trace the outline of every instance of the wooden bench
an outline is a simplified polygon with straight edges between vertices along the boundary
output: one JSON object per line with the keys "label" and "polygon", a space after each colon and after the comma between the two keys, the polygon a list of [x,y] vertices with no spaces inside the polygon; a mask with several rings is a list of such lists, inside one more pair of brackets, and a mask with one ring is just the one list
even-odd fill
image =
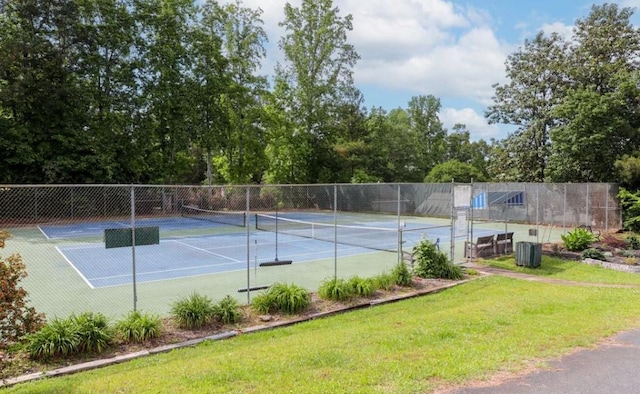
{"label": "wooden bench", "polygon": [[514,232],[509,232],[507,233],[500,233],[496,235],[495,244],[495,254],[508,254],[513,253],[513,238]]}
{"label": "wooden bench", "polygon": [[472,258],[485,257],[492,256],[495,252],[495,244],[494,235],[488,236],[478,237],[475,243],[466,241],[465,244],[465,258]]}

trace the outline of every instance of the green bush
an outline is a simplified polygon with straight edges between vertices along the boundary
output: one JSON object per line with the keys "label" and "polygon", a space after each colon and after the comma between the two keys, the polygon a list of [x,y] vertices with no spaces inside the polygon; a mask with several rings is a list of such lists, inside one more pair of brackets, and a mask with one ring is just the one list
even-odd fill
{"label": "green bush", "polygon": [[251,307],[259,313],[264,314],[268,314],[276,311],[276,306],[273,300],[268,292],[263,292],[251,299]]}
{"label": "green bush", "polygon": [[330,278],[332,279],[327,279],[322,282],[318,290],[318,296],[323,299],[327,300],[340,301],[340,302],[349,300],[354,296],[353,288],[348,282],[341,278]]}
{"label": "green bush", "polygon": [[213,315],[214,319],[224,324],[233,324],[239,322],[241,315],[239,308],[239,304],[237,300],[231,296],[227,295],[218,303],[214,307],[214,311]]}
{"label": "green bush", "polygon": [[421,240],[413,249],[413,253],[415,261],[415,274],[422,278],[437,278],[457,280],[463,278],[463,273],[461,268],[451,263],[446,255],[442,252],[436,249],[436,245],[428,240]]}
{"label": "green bush", "polygon": [[115,328],[118,336],[126,342],[141,343],[153,338],[157,338],[161,334],[162,326],[160,319],[157,315],[151,314],[144,314],[138,311],[131,311],[124,319],[116,323]]}
{"label": "green bush", "polygon": [[640,192],[633,193],[623,188],[621,188],[617,196],[620,202],[620,205],[622,209],[623,223],[623,227],[627,230],[635,232],[640,232]]}
{"label": "green bush", "polygon": [[637,236],[632,234],[633,235],[628,236],[627,239],[628,244],[628,248],[634,250],[640,250],[640,240]]}
{"label": "green bush", "polygon": [[373,281],[368,278],[362,278],[358,276],[353,276],[355,277],[350,278],[347,283],[351,290],[354,295],[360,297],[369,297],[374,292],[374,288]]}
{"label": "green bush", "polygon": [[47,359],[55,357],[71,355],[77,351],[80,336],[76,326],[72,319],[55,319],[45,324],[40,330],[26,336],[27,344],[26,348],[30,356],[35,359]]}
{"label": "green bush", "polygon": [[215,312],[215,307],[213,301],[208,297],[197,293],[193,293],[188,297],[178,301],[172,305],[171,312],[179,327],[190,329],[199,329],[212,320]]}
{"label": "green bush", "polygon": [[94,352],[99,353],[111,347],[115,338],[115,333],[113,329],[110,325],[107,317],[100,313],[86,312],[79,315],[72,315],[70,319],[75,327],[78,337],[77,352]]}
{"label": "green bush", "polygon": [[588,248],[595,240],[595,236],[590,232],[586,229],[582,228],[577,228],[564,235],[560,235],[563,241],[566,249],[570,251],[581,251]]}
{"label": "green bush", "polygon": [[384,273],[379,275],[378,275],[373,278],[373,285],[375,289],[382,289],[387,291],[392,290],[395,284],[394,275],[390,273]]}
{"label": "green bush", "polygon": [[413,285],[413,276],[411,272],[405,263],[401,262],[396,265],[392,270],[392,274],[395,284],[399,286],[403,286],[407,287]]}
{"label": "green bush", "polygon": [[604,261],[606,261],[606,258],[601,250],[594,248],[588,248],[583,251],[581,255],[582,259],[589,258]]}
{"label": "green bush", "polygon": [[311,302],[311,294],[305,289],[297,285],[291,284],[276,283],[271,286],[264,292],[255,297],[251,303],[252,308],[261,313],[268,313],[281,312],[289,314],[293,314],[301,312],[308,308]]}
{"label": "green bush", "polygon": [[[33,333],[42,327],[45,321],[44,315],[36,312],[35,308],[28,306],[28,292],[19,284],[23,279],[27,277],[26,267],[19,254],[12,254],[5,258],[0,255],[0,349],[10,346],[20,341],[22,337],[29,333]],[[4,248],[5,242],[10,236],[9,232],[0,229],[0,251]]]}
{"label": "green bush", "polygon": [[273,300],[277,310],[287,314],[292,314],[299,313],[308,308],[311,302],[311,295],[305,288],[292,284],[276,283],[270,287],[268,291]]}

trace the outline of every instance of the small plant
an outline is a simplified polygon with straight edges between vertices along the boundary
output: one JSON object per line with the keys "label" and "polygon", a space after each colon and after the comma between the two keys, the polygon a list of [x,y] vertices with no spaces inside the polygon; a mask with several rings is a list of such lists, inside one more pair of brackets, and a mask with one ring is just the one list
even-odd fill
{"label": "small plant", "polygon": [[260,294],[253,299],[251,303],[252,308],[261,313],[266,313],[281,312],[289,314],[299,313],[308,308],[311,302],[311,295],[307,290],[299,286],[293,284],[289,285],[280,283],[275,283],[264,292]]}
{"label": "small plant", "polygon": [[393,274],[389,273],[384,273],[374,277],[373,280],[374,288],[378,289],[382,289],[386,291],[392,290],[395,283]]}
{"label": "small plant", "polygon": [[634,234],[631,235],[627,237],[628,248],[634,250],[640,250],[640,238],[639,238]]}
{"label": "small plant", "polygon": [[413,285],[413,278],[412,274],[407,266],[404,262],[401,262],[396,265],[392,271],[392,275],[394,279],[394,283],[399,286],[405,286],[405,287]]}
{"label": "small plant", "polygon": [[70,355],[77,351],[79,340],[79,334],[77,328],[72,319],[54,319],[44,325],[41,329],[34,333],[30,334],[26,337],[27,343],[26,349],[32,358],[44,360],[56,357]]}
{"label": "small plant", "polygon": [[142,313],[138,311],[131,311],[124,319],[115,324],[115,328],[119,337],[126,342],[141,343],[153,338],[157,338],[160,334],[162,330],[162,323],[157,315]]}
{"label": "small plant", "polygon": [[347,281],[349,287],[350,287],[353,294],[360,297],[369,297],[374,292],[374,288],[372,280],[367,278],[362,278],[358,276],[354,276]]}
{"label": "small plant", "polygon": [[581,251],[587,249],[595,240],[595,236],[590,232],[586,229],[582,228],[577,228],[572,231],[568,232],[567,234],[561,235],[561,237],[567,250],[572,251]]}
{"label": "small plant", "polygon": [[628,265],[637,265],[638,263],[638,259],[635,257],[625,257],[624,259],[624,263]]}
{"label": "small plant", "polygon": [[320,298],[327,300],[340,301],[347,301],[352,298],[353,294],[354,294],[353,287],[342,278],[332,278],[326,280],[322,282],[318,290],[318,294]]}
{"label": "small plant", "polygon": [[474,269],[469,268],[465,268],[464,271],[465,274],[471,276],[476,276],[480,275],[479,271],[478,271]]}
{"label": "small plant", "polygon": [[209,322],[210,322],[214,315],[215,309],[213,302],[209,297],[195,293],[193,293],[188,297],[177,302],[172,305],[172,314],[179,327],[190,329],[199,329]]}
{"label": "small plant", "polygon": [[268,292],[263,292],[255,296],[251,301],[251,307],[259,313],[264,314],[268,314],[276,311],[276,306],[273,300]]}
{"label": "small plant", "polygon": [[424,278],[437,278],[457,280],[463,278],[463,273],[461,268],[451,263],[446,255],[442,252],[436,249],[435,245],[431,242],[427,240],[422,240],[414,247],[413,251],[416,262],[415,272],[417,276]]}
{"label": "small plant", "polygon": [[113,328],[110,326],[108,318],[100,313],[86,312],[79,315],[72,315],[70,318],[78,335],[77,352],[94,352],[99,353],[109,348],[113,344],[115,335]]}
{"label": "small plant", "polygon": [[268,292],[272,298],[277,310],[287,314],[293,314],[301,312],[309,307],[311,300],[311,295],[307,290],[294,284],[289,284],[276,283],[269,288]]}
{"label": "small plant", "polygon": [[[19,254],[13,254],[4,259],[0,255],[0,349],[4,348],[19,341],[24,335],[35,332],[44,325],[44,315],[36,312],[35,308],[27,306],[27,301],[28,292],[19,283],[27,276],[26,267]],[[0,230],[0,250],[4,248],[6,239],[11,237],[7,231]]]}
{"label": "small plant", "polygon": [[234,298],[228,295],[227,294],[220,302],[214,306],[214,310],[213,317],[218,321],[224,324],[232,324],[237,323],[240,319],[241,313],[240,315],[239,305],[238,301]]}
{"label": "small plant", "polygon": [[602,251],[598,249],[594,248],[590,248],[585,250],[584,250],[581,255],[582,259],[589,258],[597,260],[606,261],[606,258]]}

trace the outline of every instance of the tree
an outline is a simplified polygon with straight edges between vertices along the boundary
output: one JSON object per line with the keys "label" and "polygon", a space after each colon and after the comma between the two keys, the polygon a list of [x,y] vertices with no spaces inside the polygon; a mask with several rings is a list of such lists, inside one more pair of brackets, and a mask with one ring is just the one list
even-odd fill
{"label": "tree", "polygon": [[639,79],[637,60],[640,55],[640,34],[630,21],[634,11],[629,8],[619,8],[614,4],[604,4],[600,6],[594,5],[588,18],[577,21],[574,31],[575,42],[571,49],[569,75],[572,82],[572,87],[554,113],[558,120],[558,126],[552,133],[553,147],[551,181],[613,181],[611,170],[616,160],[626,154],[631,154],[640,147],[640,103],[638,85]]}
{"label": "tree", "polygon": [[557,124],[552,112],[556,105],[563,99],[566,86],[565,70],[567,45],[559,35],[554,33],[548,36],[541,32],[532,40],[525,40],[524,47],[507,57],[506,71],[509,82],[503,85],[494,84],[495,94],[493,98],[494,104],[489,107],[485,115],[490,123],[505,123],[519,126],[517,130],[505,140],[505,149],[512,155],[509,180],[514,181],[540,182],[546,178],[546,168],[550,153],[550,131]]}
{"label": "tree", "polygon": [[336,155],[333,149],[337,137],[333,131],[335,126],[337,109],[348,97],[352,97],[353,85],[352,69],[359,57],[352,45],[347,42],[347,32],[352,30],[352,15],[341,17],[338,9],[331,0],[303,0],[300,8],[293,7],[289,2],[285,6],[285,20],[279,24],[285,28],[285,34],[278,43],[284,54],[285,64],[276,66],[276,85],[281,86],[276,91],[276,99],[283,102],[279,107],[283,109],[294,129],[290,142],[296,146],[289,149],[271,149],[272,153],[277,151],[282,154],[302,153],[285,158],[275,158],[270,167],[270,172],[279,171],[273,167],[283,160],[291,162],[291,171],[285,179],[276,179],[282,182],[306,182],[329,181],[331,175],[322,169],[335,166]]}
{"label": "tree", "polygon": [[66,0],[18,0],[0,3],[0,107],[11,115],[2,122],[3,135],[16,143],[7,150],[9,167],[3,177],[28,182],[93,182],[105,176],[98,161],[92,132],[85,127],[87,120],[87,103],[83,96],[81,74],[76,72],[81,66],[79,49],[86,41],[81,27],[78,3]]}
{"label": "tree", "polygon": [[175,181],[191,183],[194,179],[183,179],[199,158],[187,153],[192,137],[194,114],[192,104],[197,93],[190,88],[194,86],[192,68],[193,63],[191,41],[196,10],[191,0],[141,0],[137,2],[136,17],[141,29],[141,35],[136,49],[143,61],[139,75],[144,99],[139,105],[144,110],[139,124],[140,130],[150,148],[147,159],[153,178],[149,180],[171,184]]}
{"label": "tree", "polygon": [[[264,45],[268,38],[262,27],[261,9],[254,10],[243,7],[239,1],[221,7],[214,1],[210,1],[205,5],[203,22],[210,34],[218,37],[221,41],[221,50],[226,59],[224,73],[228,83],[220,98],[220,113],[224,120],[220,119],[217,133],[223,132],[218,142],[221,149],[214,159],[223,181],[235,183],[260,182],[267,165],[264,148],[266,141],[263,122],[264,112],[262,97],[266,93],[267,82],[265,77],[256,75],[260,67],[261,60],[266,54]],[[207,100],[212,101],[216,100],[215,95],[208,95]]]}
{"label": "tree", "polygon": [[436,165],[427,175],[424,180],[425,183],[444,183],[453,181],[462,183],[479,182],[484,182],[487,180],[483,173],[471,164],[463,163],[457,160],[449,160],[449,161]]}
{"label": "tree", "polygon": [[411,132],[418,151],[417,161],[416,164],[421,177],[428,173],[434,166],[442,162],[446,154],[446,147],[445,143],[446,135],[446,131],[439,119],[438,114],[441,108],[440,100],[432,95],[411,97],[408,107],[408,111],[411,124]]}

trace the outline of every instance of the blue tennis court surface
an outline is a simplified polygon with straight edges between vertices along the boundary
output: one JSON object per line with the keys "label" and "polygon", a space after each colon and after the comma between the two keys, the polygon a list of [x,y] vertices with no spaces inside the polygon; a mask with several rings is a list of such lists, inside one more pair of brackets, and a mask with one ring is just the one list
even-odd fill
{"label": "blue tennis court surface", "polygon": [[[141,282],[148,282],[219,273],[222,272],[247,269],[247,243],[246,234],[233,234],[190,238],[164,239],[157,245],[137,246],[135,250],[136,258],[136,281]],[[123,285],[132,283],[132,252],[130,247],[106,249],[103,243],[70,246],[58,246],[58,250],[91,287],[96,288]],[[279,235],[278,244],[278,256],[280,260],[293,260],[293,264],[332,258],[334,251],[332,245],[322,241],[291,236]],[[262,262],[275,260],[275,251],[274,234],[260,232],[251,235],[249,250],[249,263],[252,268]],[[338,256],[347,256],[372,252],[372,249],[342,245],[338,245]],[[262,267],[261,269],[274,269],[271,267]]]}

